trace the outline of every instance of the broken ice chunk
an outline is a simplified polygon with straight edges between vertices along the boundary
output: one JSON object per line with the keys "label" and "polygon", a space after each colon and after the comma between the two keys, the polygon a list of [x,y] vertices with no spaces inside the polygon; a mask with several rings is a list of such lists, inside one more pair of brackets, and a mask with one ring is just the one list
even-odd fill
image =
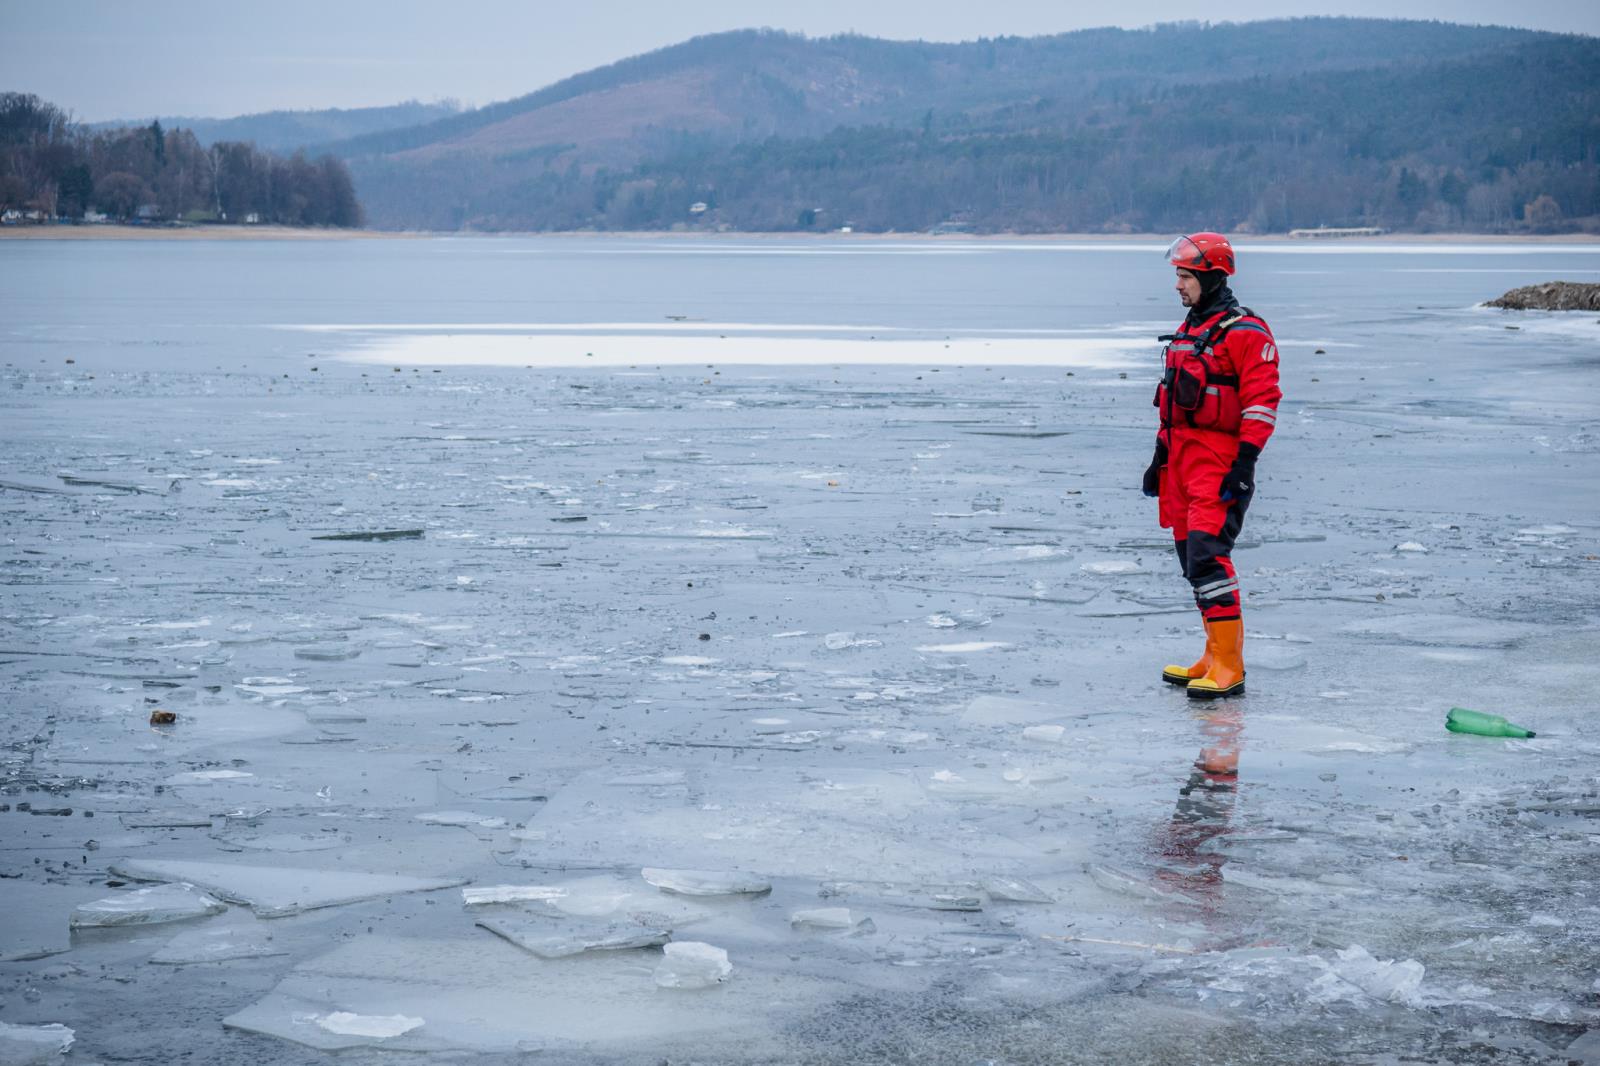
{"label": "broken ice chunk", "polygon": [[1094,883],[1106,891],[1139,899],[1155,902],[1193,904],[1194,900],[1180,894],[1159,888],[1137,877],[1103,864],[1086,863],[1084,869]]}
{"label": "broken ice chunk", "polygon": [[790,915],[790,925],[796,928],[833,930],[854,928],[858,921],[848,908],[838,907],[799,910]]}
{"label": "broken ice chunk", "polygon": [[593,951],[625,950],[668,944],[672,930],[635,923],[605,923],[572,927],[556,927],[548,920],[508,917],[495,917],[478,920],[478,925],[538,957],[548,959],[561,958]]}
{"label": "broken ice chunk", "polygon": [[75,1031],[59,1023],[44,1025],[19,1025],[0,1022],[0,1061],[9,1066],[28,1066],[53,1062],[56,1056],[67,1053],[75,1039]]}
{"label": "broken ice chunk", "polygon": [[1023,730],[1023,737],[1028,740],[1041,743],[1059,744],[1064,742],[1065,734],[1065,726],[1048,724],[1029,726]]}
{"label": "broken ice chunk", "polygon": [[1141,572],[1141,568],[1138,563],[1130,560],[1108,560],[1085,563],[1080,567],[1081,571],[1092,574],[1108,576],[1117,576]]}
{"label": "broken ice chunk", "polygon": [[843,650],[854,648],[880,647],[882,642],[871,638],[858,638],[854,632],[842,631],[825,634],[824,646],[830,650]]}
{"label": "broken ice chunk", "polygon": [[492,904],[553,900],[565,897],[568,891],[562,887],[534,885],[497,885],[462,888],[463,904],[470,907]]}
{"label": "broken ice chunk", "polygon": [[377,1039],[390,1039],[407,1033],[425,1024],[423,1019],[400,1015],[363,1015],[342,1011],[336,1011],[317,1018],[316,1024],[327,1031],[340,1035],[365,1037]]}
{"label": "broken ice chunk", "polygon": [[1377,960],[1361,945],[1355,945],[1336,953],[1336,961],[1330,966],[1330,970],[1311,984],[1311,997],[1314,1002],[1327,1003],[1351,997],[1351,986],[1376,999],[1412,1007],[1421,1006],[1423,1002],[1420,987],[1425,971],[1424,965],[1414,960]]}
{"label": "broken ice chunk", "polygon": [[771,891],[771,881],[735,871],[705,871],[644,868],[640,873],[647,882],[664,891],[685,895],[703,896],[714,895],[759,894]]}
{"label": "broken ice chunk", "polygon": [[108,897],[81,905],[72,912],[69,923],[72,928],[106,927],[139,924],[157,924],[209,916],[223,912],[227,908],[223,903],[188,883],[156,885]]}
{"label": "broken ice chunk", "polygon": [[726,979],[731,973],[733,968],[726,951],[703,942],[684,941],[665,944],[663,960],[654,971],[655,984],[665,988],[694,989],[710,987]]}
{"label": "broken ice chunk", "polygon": [[185,881],[205,888],[227,901],[249,905],[258,917],[280,917],[306,910],[339,905],[396,894],[452,888],[464,884],[462,879],[427,879],[396,875],[206,862],[158,860],[126,860],[112,865],[112,872],[136,880]]}
{"label": "broken ice chunk", "polygon": [[270,936],[258,932],[229,928],[204,928],[181,933],[152,955],[149,961],[154,964],[183,965],[226,961],[240,959],[287,955],[287,951],[274,945]]}
{"label": "broken ice chunk", "polygon": [[504,828],[508,824],[505,818],[491,816],[487,817],[464,811],[439,811],[414,814],[415,820],[429,824],[462,827],[475,827],[494,829]]}
{"label": "broken ice chunk", "polygon": [[1030,881],[1024,879],[1000,876],[990,876],[982,882],[983,888],[993,900],[1011,902],[1042,903],[1055,903],[1055,898]]}

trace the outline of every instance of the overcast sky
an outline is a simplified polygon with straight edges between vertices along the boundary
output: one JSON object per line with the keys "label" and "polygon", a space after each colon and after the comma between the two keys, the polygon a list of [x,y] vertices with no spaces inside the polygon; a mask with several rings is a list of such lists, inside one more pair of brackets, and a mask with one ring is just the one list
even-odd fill
{"label": "overcast sky", "polygon": [[[1109,24],[1103,6],[1046,0],[691,0],[564,0],[453,0],[447,3],[412,0],[155,0],[143,4],[111,0],[0,0],[0,90],[33,92],[86,121],[171,115],[219,117],[277,109],[347,108],[451,97],[476,106],[525,94],[566,76],[697,35],[729,29],[765,26],[820,36],[849,31],[879,37],[949,41],[1008,35],[1031,36]],[[1600,4],[1589,0],[1460,0],[1448,4],[1410,0],[1238,0],[1222,5],[1155,0],[1122,0],[1114,24],[1129,27],[1200,17],[1233,21],[1321,14],[1440,19],[1600,35]]]}

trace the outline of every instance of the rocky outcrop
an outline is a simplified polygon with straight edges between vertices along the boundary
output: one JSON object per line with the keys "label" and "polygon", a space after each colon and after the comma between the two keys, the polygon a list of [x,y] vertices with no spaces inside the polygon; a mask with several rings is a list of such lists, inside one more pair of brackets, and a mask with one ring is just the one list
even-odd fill
{"label": "rocky outcrop", "polygon": [[1515,310],[1590,311],[1600,311],[1600,284],[1556,281],[1513,289],[1497,299],[1489,301],[1485,306]]}

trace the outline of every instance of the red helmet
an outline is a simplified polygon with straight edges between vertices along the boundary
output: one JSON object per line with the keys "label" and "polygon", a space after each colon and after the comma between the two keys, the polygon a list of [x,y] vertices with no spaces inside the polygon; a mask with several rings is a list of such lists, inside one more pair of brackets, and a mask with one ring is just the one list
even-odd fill
{"label": "red helmet", "polygon": [[1225,275],[1232,276],[1235,272],[1234,252],[1227,238],[1223,234],[1212,232],[1202,232],[1191,235],[1181,236],[1170,245],[1166,254],[1168,261],[1177,267],[1195,271],[1222,270]]}

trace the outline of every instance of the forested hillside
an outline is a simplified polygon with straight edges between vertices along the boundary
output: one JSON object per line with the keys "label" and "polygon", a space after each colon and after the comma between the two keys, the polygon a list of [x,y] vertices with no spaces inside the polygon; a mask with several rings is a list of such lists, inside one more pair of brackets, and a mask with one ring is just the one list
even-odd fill
{"label": "forested hillside", "polygon": [[1262,231],[1321,225],[1376,225],[1402,230],[1546,231],[1600,226],[1600,40],[1486,27],[1360,19],[1298,19],[1234,25],[1187,24],[950,44],[893,42],[850,36],[816,40],[763,30],[709,36],[593,71],[504,104],[326,146],[348,160],[373,224],[401,228],[508,230],[677,228],[921,230],[941,226],[979,231],[1162,230],[1204,225]]}
{"label": "forested hillside", "polygon": [[0,93],[0,210],[39,220],[80,219],[91,211],[117,220],[247,222],[349,227],[362,225],[362,216],[345,163],[330,154],[314,160],[299,152],[287,158],[264,152],[249,143],[219,142],[204,148],[190,130],[165,130],[158,121],[144,127],[93,131],[70,122],[63,111],[31,94]]}
{"label": "forested hillside", "polygon": [[460,112],[460,107],[452,102],[424,103],[409,101],[404,103],[381,107],[266,112],[227,118],[158,116],[137,122],[113,121],[88,124],[90,129],[98,132],[158,122],[166,129],[187,128],[204,147],[219,142],[253,143],[258,148],[276,152],[292,152],[302,147],[428,123]]}

